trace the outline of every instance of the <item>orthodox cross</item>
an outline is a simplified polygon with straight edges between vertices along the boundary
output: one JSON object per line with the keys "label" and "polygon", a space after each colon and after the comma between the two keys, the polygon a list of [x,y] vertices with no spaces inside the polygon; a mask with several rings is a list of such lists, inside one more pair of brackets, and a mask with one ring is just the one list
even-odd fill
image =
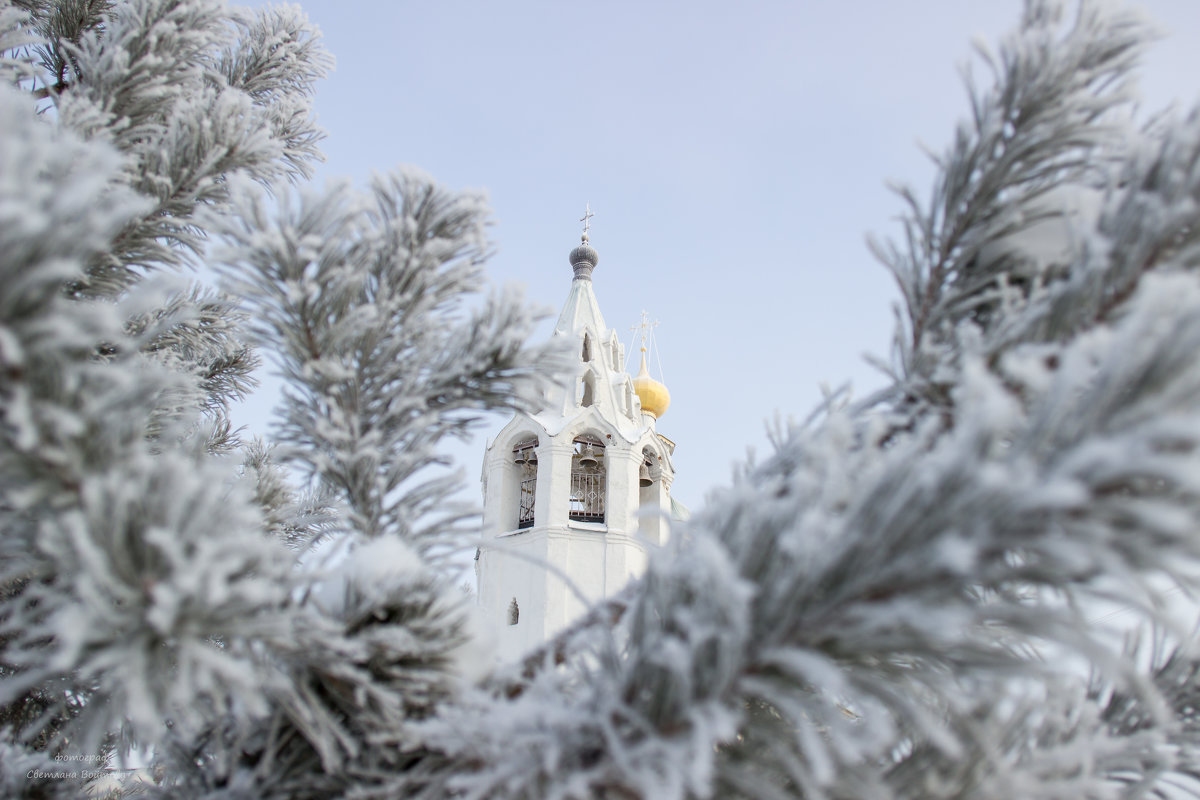
{"label": "orthodox cross", "polygon": [[585,204],[585,215],[579,219],[584,222],[583,235],[586,237],[590,229],[590,219],[595,215],[590,210],[590,203]]}
{"label": "orthodox cross", "polygon": [[641,344],[642,351],[646,351],[650,331],[655,328],[660,324],[657,320],[651,323],[647,312],[644,309],[641,313],[640,325],[632,326],[631,330],[640,332]]}

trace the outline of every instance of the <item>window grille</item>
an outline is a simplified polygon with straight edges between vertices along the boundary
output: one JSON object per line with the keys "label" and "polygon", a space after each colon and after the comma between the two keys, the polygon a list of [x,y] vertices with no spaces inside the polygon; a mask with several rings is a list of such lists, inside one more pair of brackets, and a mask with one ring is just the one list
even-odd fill
{"label": "window grille", "polygon": [[571,475],[571,482],[568,515],[570,520],[599,523],[605,522],[606,487],[605,448],[603,442],[594,436],[586,434],[575,438]]}
{"label": "window grille", "polygon": [[604,473],[597,471],[586,472],[580,470],[573,472],[572,477],[569,518],[573,520],[592,522],[604,522],[605,510]]}
{"label": "window grille", "polygon": [[531,474],[528,469],[520,484],[520,500],[518,524],[519,529],[528,528],[534,526],[534,513],[536,494],[536,473]]}
{"label": "window grille", "polygon": [[534,524],[534,513],[536,494],[537,468],[537,456],[535,450],[538,440],[534,438],[518,443],[513,450],[513,460],[517,469],[517,506],[518,510],[517,529],[531,528]]}

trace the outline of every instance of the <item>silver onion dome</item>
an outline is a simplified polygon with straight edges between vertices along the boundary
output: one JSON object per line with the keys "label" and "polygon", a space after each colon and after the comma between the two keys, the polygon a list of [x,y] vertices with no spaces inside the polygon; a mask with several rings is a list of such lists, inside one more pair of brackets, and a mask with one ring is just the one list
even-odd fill
{"label": "silver onion dome", "polygon": [[588,237],[586,233],[581,236],[581,244],[571,251],[569,258],[576,279],[583,279],[590,280],[592,271],[598,263],[599,257],[598,253],[588,242]]}

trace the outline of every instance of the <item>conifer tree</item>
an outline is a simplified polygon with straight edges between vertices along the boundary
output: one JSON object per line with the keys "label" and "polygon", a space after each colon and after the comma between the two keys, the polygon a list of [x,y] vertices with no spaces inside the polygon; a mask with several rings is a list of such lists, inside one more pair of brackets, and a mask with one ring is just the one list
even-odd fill
{"label": "conifer tree", "polygon": [[[519,664],[488,673],[451,565],[471,526],[446,504],[454,482],[429,476],[443,445],[488,408],[533,408],[560,354],[524,344],[533,323],[514,294],[466,307],[488,252],[485,203],[408,168],[376,179],[366,191],[293,189],[319,152],[308,99],[329,60],[296,10],[232,11],[215,0],[28,0],[0,5],[0,634],[0,794],[33,797],[78,797],[83,787],[51,776],[64,757],[103,757],[136,746],[154,754],[156,782],[137,791],[169,798],[846,798],[1175,797],[1200,795],[1194,602],[1200,540],[1200,113],[1137,119],[1131,79],[1149,34],[1137,17],[1094,4],[1028,0],[1016,31],[980,56],[987,80],[968,83],[969,114],[942,155],[929,197],[904,188],[904,240],[874,243],[902,296],[887,389],[859,404],[832,400],[807,424],[777,431],[771,456],[747,467],[655,555],[645,576]],[[275,445],[239,443],[226,422],[227,405],[248,389],[259,347],[287,381]],[[175,275],[200,261],[219,267],[225,293],[192,288]],[[1141,627],[1115,630],[1105,608],[1128,609]],[[290,489],[283,465],[312,492]]]}
{"label": "conifer tree", "polygon": [[[223,670],[240,658],[208,641],[218,630],[176,635],[203,616],[222,613],[200,597],[248,602],[259,606],[263,579],[284,569],[267,542],[255,543],[258,513],[231,484],[230,469],[212,456],[236,450],[225,412],[249,388],[256,357],[231,299],[188,285],[177,272],[198,262],[205,236],[204,214],[225,212],[234,175],[264,182],[306,175],[319,135],[308,110],[310,86],[328,64],[305,22],[289,11],[228,14],[219,2],[9,2],[0,6],[0,70],[4,75],[0,236],[3,240],[3,446],[0,451],[4,556],[0,559],[3,723],[11,740],[56,753],[69,746],[87,751],[113,739],[127,719],[132,729],[161,730],[169,695],[218,689]],[[152,623],[147,615],[155,602],[178,606]],[[242,542],[218,565],[222,540]]]}

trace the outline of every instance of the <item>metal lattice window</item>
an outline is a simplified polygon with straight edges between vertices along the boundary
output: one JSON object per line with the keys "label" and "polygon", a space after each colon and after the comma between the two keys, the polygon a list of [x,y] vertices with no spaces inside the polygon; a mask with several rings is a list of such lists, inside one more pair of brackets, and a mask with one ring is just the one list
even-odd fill
{"label": "metal lattice window", "polygon": [[569,517],[573,520],[595,522],[603,522],[605,514],[604,476],[602,474],[577,472],[572,475],[572,482]]}
{"label": "metal lattice window", "polygon": [[606,473],[604,463],[604,445],[592,437],[581,437],[575,441],[575,453],[572,459],[571,490],[568,516],[570,520],[598,523],[603,523],[605,519],[606,483]]}
{"label": "metal lattice window", "polygon": [[520,482],[520,499],[518,523],[518,528],[522,529],[532,527],[534,523],[534,512],[536,496],[536,474],[527,474],[531,471],[526,470],[526,474]]}
{"label": "metal lattice window", "polygon": [[513,460],[517,469],[518,481],[518,490],[517,505],[518,509],[517,528],[522,530],[534,526],[537,476],[537,457],[535,449],[539,441],[535,438],[518,443],[513,450]]}

